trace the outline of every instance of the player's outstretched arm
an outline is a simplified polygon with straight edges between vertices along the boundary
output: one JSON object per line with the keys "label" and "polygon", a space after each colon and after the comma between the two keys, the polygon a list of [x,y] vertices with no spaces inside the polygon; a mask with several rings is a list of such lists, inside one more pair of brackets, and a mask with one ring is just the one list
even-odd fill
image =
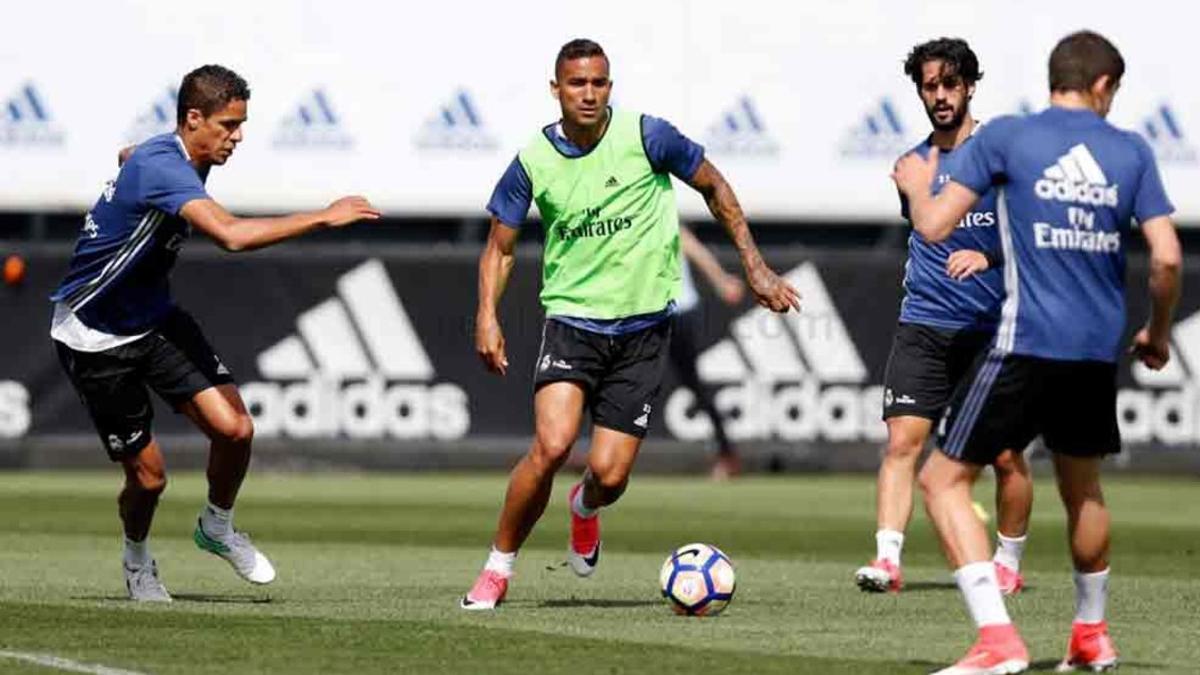
{"label": "player's outstretched arm", "polygon": [[498,318],[498,305],[505,289],[515,261],[514,252],[520,229],[507,226],[493,215],[487,241],[479,261],[479,293],[475,332],[476,351],[488,371],[502,375],[506,375],[508,364],[505,341]]}
{"label": "player's outstretched arm", "polygon": [[712,252],[687,227],[681,226],[680,231],[681,248],[684,255],[706,278],[723,302],[730,305],[735,305],[741,302],[745,294],[745,285],[737,276],[727,273]]}
{"label": "player's outstretched arm", "polygon": [[731,187],[716,168],[705,158],[687,183],[703,196],[712,214],[724,227],[739,253],[749,286],[759,304],[776,312],[787,312],[790,308],[800,312],[799,292],[789,283],[780,277],[765,264],[754,241],[739,203]]}
{"label": "player's outstretched arm", "polygon": [[213,239],[225,250],[235,252],[254,250],[300,236],[314,230],[326,227],[341,227],[362,220],[376,220],[382,214],[363,197],[353,196],[338,199],[322,210],[277,217],[240,218],[230,213],[213,199],[197,199],[187,202],[180,211],[180,215],[194,227],[202,231]]}
{"label": "player's outstretched arm", "polygon": [[898,188],[908,200],[910,217],[913,227],[925,240],[934,243],[943,241],[951,235],[957,225],[979,198],[970,188],[952,180],[944,185],[936,197],[932,195],[932,187],[938,164],[938,150],[935,146],[930,151],[927,159],[914,152],[907,154],[896,163],[892,176]]}
{"label": "player's outstretched arm", "polygon": [[1155,370],[1163,368],[1169,360],[1169,335],[1174,310],[1180,294],[1182,258],[1181,246],[1173,224],[1169,216],[1158,216],[1144,221],[1140,226],[1150,250],[1150,270],[1149,287],[1151,299],[1151,314],[1147,323],[1135,336],[1131,352],[1148,367]]}

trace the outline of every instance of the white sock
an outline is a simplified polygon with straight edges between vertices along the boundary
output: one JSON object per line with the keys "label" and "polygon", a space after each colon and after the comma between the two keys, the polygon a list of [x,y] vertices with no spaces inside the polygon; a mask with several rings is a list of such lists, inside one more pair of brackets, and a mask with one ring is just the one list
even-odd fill
{"label": "white sock", "polygon": [[516,552],[507,553],[499,551],[493,546],[490,551],[487,561],[485,564],[485,570],[489,570],[498,573],[506,578],[512,577],[514,571],[515,561],[517,556]]}
{"label": "white sock", "polygon": [[232,529],[233,509],[224,509],[208,502],[202,511],[200,518],[203,531],[211,537],[223,537],[229,535]]}
{"label": "white sock", "polygon": [[877,545],[877,559],[888,560],[898,567],[900,566],[900,558],[905,536],[902,532],[886,529],[881,529],[875,534]]}
{"label": "white sock", "polygon": [[124,541],[123,563],[128,567],[136,569],[144,566],[150,563],[153,559],[148,547],[148,537],[140,541],[134,541],[125,536]]}
{"label": "white sock", "polygon": [[954,576],[972,617],[979,628],[986,626],[1009,624],[1011,621],[1006,609],[996,576],[994,564],[990,561],[967,564],[956,570]]}
{"label": "white sock", "polygon": [[1027,535],[1014,538],[1007,537],[997,531],[997,547],[993,560],[1014,570],[1020,570],[1020,563],[1027,538]]}
{"label": "white sock", "polygon": [[596,515],[599,509],[598,507],[593,509],[585,506],[583,501],[584,489],[580,488],[576,493],[571,502],[571,510],[577,515],[582,518],[590,518]]}
{"label": "white sock", "polygon": [[1100,572],[1088,573],[1074,572],[1074,581],[1076,592],[1076,612],[1075,621],[1082,623],[1097,623],[1104,621],[1110,568]]}

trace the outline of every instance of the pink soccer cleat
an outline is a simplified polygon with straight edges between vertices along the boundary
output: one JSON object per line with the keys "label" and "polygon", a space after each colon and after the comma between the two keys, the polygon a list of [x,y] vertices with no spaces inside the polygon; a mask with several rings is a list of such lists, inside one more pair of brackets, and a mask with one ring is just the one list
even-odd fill
{"label": "pink soccer cleat", "polygon": [[855,576],[856,583],[862,591],[879,593],[886,592],[898,593],[903,586],[902,574],[899,567],[887,559],[876,559],[867,566],[862,567],[857,570]]}
{"label": "pink soccer cleat", "polygon": [[570,540],[568,550],[568,562],[577,576],[584,577],[590,576],[595,570],[600,556],[600,521],[598,513],[587,519],[578,516],[570,506],[574,501],[576,495],[582,488],[584,484],[578,483],[568,492],[568,502],[570,513]]}
{"label": "pink soccer cleat", "polygon": [[952,666],[935,672],[933,675],[1005,675],[1024,672],[1028,669],[1029,661],[1028,649],[1012,624],[984,626],[980,629],[978,639],[963,658]]}
{"label": "pink soccer cleat", "polygon": [[1108,632],[1107,622],[1102,621],[1098,623],[1087,623],[1077,622],[1073,623],[1066,658],[1056,667],[1056,672],[1072,672],[1078,669],[1090,670],[1094,672],[1099,672],[1116,669],[1118,662],[1118,656]]}
{"label": "pink soccer cleat", "polygon": [[494,609],[502,603],[506,595],[509,579],[501,574],[492,570],[484,569],[480,574],[471,590],[460,601],[460,608],[467,610],[489,610]]}
{"label": "pink soccer cleat", "polygon": [[1024,587],[1023,577],[1018,570],[1012,568],[999,562],[994,562],[995,570],[999,587],[1004,595],[1009,596],[1017,594]]}

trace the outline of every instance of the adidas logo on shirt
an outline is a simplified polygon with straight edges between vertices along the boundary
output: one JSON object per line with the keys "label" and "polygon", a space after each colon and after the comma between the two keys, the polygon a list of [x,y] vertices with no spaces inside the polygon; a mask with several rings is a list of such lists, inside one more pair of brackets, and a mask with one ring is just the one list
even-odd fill
{"label": "adidas logo on shirt", "polygon": [[[734,440],[775,438],[792,441],[824,439],[833,441],[885,439],[886,429],[879,416],[883,386],[863,386],[869,373],[814,263],[802,263],[785,276],[800,292],[804,306],[803,313],[776,314],[763,308],[752,309],[731,323],[730,336],[705,350],[696,363],[702,380],[719,386],[714,397],[717,408],[727,416],[727,430]],[[669,432],[682,440],[702,440],[711,435],[711,423],[703,413],[694,412],[694,394],[682,386],[667,397],[664,418]]]}
{"label": "adidas logo on shirt", "polygon": [[1035,193],[1040,199],[1080,204],[1088,206],[1100,206],[1115,207],[1118,203],[1118,186],[1108,186],[1108,180],[1100,166],[1086,146],[1078,143],[1054,163],[1043,171],[1043,178],[1035,182]]}
{"label": "adidas logo on shirt", "polygon": [[619,186],[619,180],[614,176],[610,176],[607,180],[605,184],[605,188],[613,188]]}
{"label": "adidas logo on shirt", "polygon": [[466,435],[470,425],[468,397],[461,387],[449,382],[434,383],[436,372],[380,260],[370,259],[338,278],[336,295],[303,312],[297,319],[297,330],[257,356],[257,369],[268,381],[246,383],[240,389],[256,424],[256,432],[263,436],[381,438],[417,438],[456,439]]}

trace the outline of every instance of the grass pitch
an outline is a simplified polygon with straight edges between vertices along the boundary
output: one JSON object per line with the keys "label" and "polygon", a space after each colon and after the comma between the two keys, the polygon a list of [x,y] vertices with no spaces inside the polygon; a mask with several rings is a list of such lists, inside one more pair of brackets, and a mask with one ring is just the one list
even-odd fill
{"label": "grass pitch", "polygon": [[[115,472],[81,474],[0,473],[0,652],[36,653],[145,673],[634,673],[924,673],[958,658],[974,634],[924,517],[917,514],[905,550],[906,591],[898,596],[863,595],[852,585],[852,571],[874,554],[873,477],[751,478],[719,485],[692,478],[636,477],[622,502],[604,514],[604,555],[595,577],[580,581],[562,566],[566,532],[565,492],[574,478],[561,475],[549,511],[522,553],[507,603],[497,613],[465,613],[456,607],[483,562],[505,484],[504,475],[309,476],[252,474],[243,491],[236,520],[277,564],[279,579],[267,588],[242,584],[224,562],[196,549],[189,538],[205,490],[202,475],[175,476],[164,498],[151,539],[163,579],[177,601],[169,606],[134,605],[124,599],[115,498],[120,476]],[[1105,489],[1115,518],[1110,621],[1126,673],[1196,672],[1200,629],[1200,483],[1192,479],[1108,478]],[[1051,482],[1039,481],[1025,571],[1029,589],[1008,603],[1030,646],[1035,670],[1050,670],[1062,655],[1074,607],[1062,512]],[[672,548],[691,541],[712,542],[730,554],[738,569],[738,594],[720,618],[693,619],[675,616],[657,594],[657,568]],[[0,656],[0,672],[47,673],[46,668]],[[990,502],[991,486],[978,487],[979,501]]]}

